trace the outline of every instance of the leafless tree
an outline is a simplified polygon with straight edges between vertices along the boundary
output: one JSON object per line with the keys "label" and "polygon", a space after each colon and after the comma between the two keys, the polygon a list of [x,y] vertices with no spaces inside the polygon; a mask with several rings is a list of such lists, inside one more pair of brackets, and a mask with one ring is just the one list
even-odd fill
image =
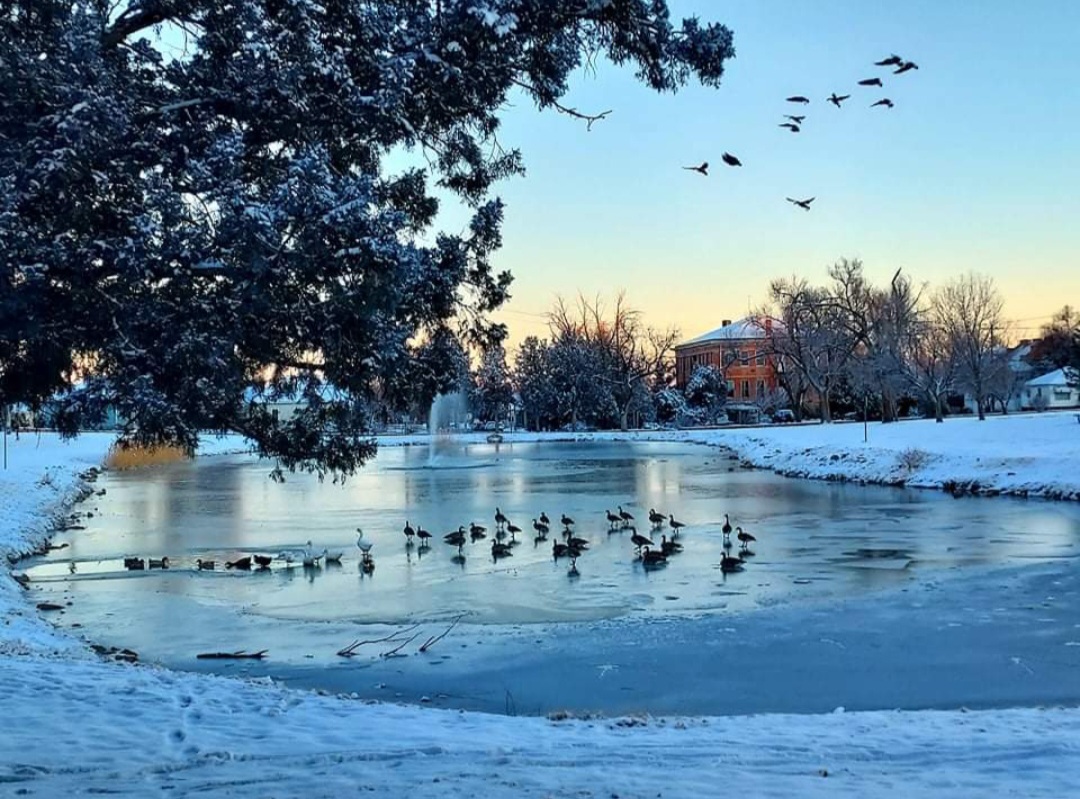
{"label": "leafless tree", "polygon": [[875,394],[880,398],[882,420],[888,422],[896,419],[897,396],[904,384],[903,353],[902,341],[915,321],[920,294],[899,270],[894,274],[888,289],[876,288],[866,279],[861,260],[841,259],[828,271],[833,283],[830,289],[831,299],[837,306],[836,318],[853,342],[854,357],[850,361],[851,384],[864,394]]}
{"label": "leafless tree", "polygon": [[946,335],[956,366],[960,386],[970,393],[976,403],[979,419],[984,420],[988,400],[990,396],[990,378],[1006,332],[1002,312],[1002,300],[991,278],[973,273],[968,273],[939,288],[932,299],[932,321]]}
{"label": "leafless tree", "polygon": [[935,325],[926,314],[921,314],[910,328],[901,343],[903,356],[904,373],[908,386],[916,393],[926,398],[934,410],[935,420],[940,423],[944,421],[944,403],[949,393],[953,390],[956,380],[956,362],[949,337],[943,329]]}
{"label": "leafless tree", "polygon": [[831,422],[830,399],[835,388],[844,375],[858,341],[851,333],[851,326],[827,289],[812,286],[804,279],[793,277],[773,281],[770,285],[770,299],[775,309],[775,314],[783,326],[782,334],[775,337],[776,354],[783,360],[785,368],[799,372],[801,378],[820,398],[822,421]]}

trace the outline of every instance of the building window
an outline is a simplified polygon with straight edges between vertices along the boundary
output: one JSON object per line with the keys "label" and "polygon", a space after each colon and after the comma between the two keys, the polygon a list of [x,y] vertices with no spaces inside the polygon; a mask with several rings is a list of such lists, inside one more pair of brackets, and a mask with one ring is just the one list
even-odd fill
{"label": "building window", "polygon": [[758,350],[756,358],[756,364],[759,366],[766,366],[766,356],[764,351]]}
{"label": "building window", "polygon": [[726,382],[728,397],[734,397],[735,391],[735,385],[733,380],[727,380]]}
{"label": "building window", "polygon": [[756,386],[756,397],[760,398],[764,397],[765,393],[765,384],[763,380],[758,380]]}
{"label": "building window", "polygon": [[742,397],[746,399],[750,398],[750,384],[749,380],[742,380]]}

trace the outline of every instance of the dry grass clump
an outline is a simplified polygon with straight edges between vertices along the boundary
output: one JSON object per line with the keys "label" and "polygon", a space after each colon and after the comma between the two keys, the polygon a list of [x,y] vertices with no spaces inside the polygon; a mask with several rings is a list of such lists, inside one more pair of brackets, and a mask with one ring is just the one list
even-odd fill
{"label": "dry grass clump", "polygon": [[124,470],[171,463],[187,459],[187,455],[182,448],[171,446],[165,446],[149,448],[140,446],[113,444],[106,459],[106,465],[108,469]]}

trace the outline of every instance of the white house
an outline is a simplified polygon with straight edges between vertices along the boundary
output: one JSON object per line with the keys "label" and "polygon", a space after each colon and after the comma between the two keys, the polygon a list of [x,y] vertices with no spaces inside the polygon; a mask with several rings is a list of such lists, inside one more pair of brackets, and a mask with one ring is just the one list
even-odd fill
{"label": "white house", "polygon": [[1046,409],[1069,408],[1080,406],[1080,387],[1074,384],[1070,384],[1070,378],[1065,369],[1060,369],[1030,380],[1025,383],[1023,394],[1023,407],[1027,409]]}

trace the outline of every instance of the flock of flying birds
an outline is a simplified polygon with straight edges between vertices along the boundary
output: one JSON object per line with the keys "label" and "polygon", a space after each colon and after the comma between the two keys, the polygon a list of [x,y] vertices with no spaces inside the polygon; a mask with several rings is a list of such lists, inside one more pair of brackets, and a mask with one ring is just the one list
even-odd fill
{"label": "flock of flying birds", "polygon": [[[900,74],[918,69],[918,65],[895,54],[874,63],[877,67],[895,67],[892,74]],[[798,115],[784,114],[784,120],[778,126],[786,129],[793,133],[799,133],[806,118],[806,114]],[[786,196],[787,201],[804,210],[809,211],[810,205],[816,198],[797,199]],[[739,158],[725,151],[720,158],[729,167],[741,167],[742,163]],[[834,91],[826,100],[841,109],[843,102],[851,98],[851,94],[837,95]],[[883,82],[878,76],[857,81],[859,86],[883,88]],[[697,166],[684,166],[683,169],[697,172],[704,176],[708,176],[709,162],[704,162]],[[884,97],[869,106],[891,109],[896,105],[890,98]],[[786,97],[786,102],[805,105],[810,104],[810,98],[800,95]]]}

